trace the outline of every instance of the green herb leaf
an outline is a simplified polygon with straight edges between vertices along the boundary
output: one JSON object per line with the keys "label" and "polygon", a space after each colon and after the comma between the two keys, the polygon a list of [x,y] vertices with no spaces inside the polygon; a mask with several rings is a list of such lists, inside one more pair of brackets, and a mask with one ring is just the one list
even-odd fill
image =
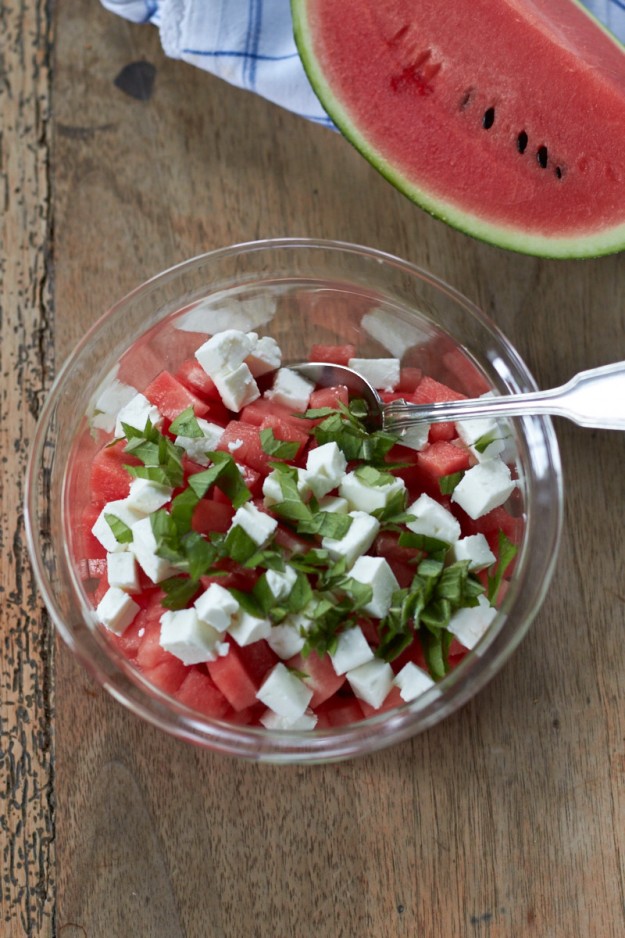
{"label": "green herb leaf", "polygon": [[202,438],[204,434],[200,427],[192,406],[189,406],[178,415],[170,425],[170,432],[176,436],[197,439]]}
{"label": "green herb leaf", "polygon": [[502,530],[498,531],[498,551],[499,557],[493,574],[488,576],[488,582],[487,597],[490,603],[494,605],[496,601],[503,578],[508,567],[518,552],[517,546],[513,544]]}
{"label": "green herb leaf", "polygon": [[159,584],[162,589],[166,593],[166,597],[162,601],[162,605],[169,610],[175,610],[184,609],[198,591],[198,583],[188,577],[182,576],[174,576],[163,581]]}
{"label": "green herb leaf", "polygon": [[240,525],[235,525],[227,534],[224,543],[225,550],[229,557],[238,563],[243,564],[258,551],[258,545]]}
{"label": "green herb leaf", "polygon": [[294,441],[284,441],[276,439],[273,429],[270,426],[259,431],[262,450],[269,455],[288,460],[295,458],[301,445]]}
{"label": "green herb leaf", "polygon": [[442,495],[450,495],[464,476],[464,471],[460,471],[439,477],[439,488]]}
{"label": "green herb leaf", "polygon": [[105,512],[104,517],[112,532],[117,542],[121,544],[125,544],[132,543],[133,539],[133,534],[131,528],[127,525],[119,518],[115,514]]}
{"label": "green herb leaf", "polygon": [[214,484],[225,493],[236,510],[252,498],[250,490],[246,486],[236,463],[230,454],[219,451],[206,453],[212,464],[208,469],[190,476],[188,482],[199,498],[203,497]]}

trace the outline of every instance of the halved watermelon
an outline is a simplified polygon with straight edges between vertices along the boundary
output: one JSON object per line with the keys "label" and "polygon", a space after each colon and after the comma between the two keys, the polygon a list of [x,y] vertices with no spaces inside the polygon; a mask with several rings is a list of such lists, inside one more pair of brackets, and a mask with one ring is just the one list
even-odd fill
{"label": "halved watermelon", "polygon": [[519,252],[555,257],[595,256],[625,247],[625,49],[575,0],[460,0],[441,6],[440,0],[291,0],[296,42],[307,74],[325,109],[352,144],[401,191],[429,212],[470,235]]}

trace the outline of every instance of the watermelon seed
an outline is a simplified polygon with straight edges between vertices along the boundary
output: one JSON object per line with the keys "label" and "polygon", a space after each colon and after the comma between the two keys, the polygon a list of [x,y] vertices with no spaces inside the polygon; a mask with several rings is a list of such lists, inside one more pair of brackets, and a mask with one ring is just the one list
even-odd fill
{"label": "watermelon seed", "polygon": [[517,146],[519,153],[523,154],[524,153],[528,143],[528,135],[524,130],[519,133],[517,140]]}
{"label": "watermelon seed", "polygon": [[472,95],[474,89],[470,88],[465,91],[465,92],[460,102],[460,109],[463,110],[469,105]]}
{"label": "watermelon seed", "polygon": [[495,107],[489,107],[484,113],[482,122],[484,129],[488,130],[493,126],[495,118]]}
{"label": "watermelon seed", "polygon": [[560,166],[556,166],[555,170],[555,174],[558,179],[561,179],[563,175],[563,172]]}
{"label": "watermelon seed", "polygon": [[537,150],[536,158],[541,168],[546,168],[548,161],[548,151],[546,146],[542,145]]}

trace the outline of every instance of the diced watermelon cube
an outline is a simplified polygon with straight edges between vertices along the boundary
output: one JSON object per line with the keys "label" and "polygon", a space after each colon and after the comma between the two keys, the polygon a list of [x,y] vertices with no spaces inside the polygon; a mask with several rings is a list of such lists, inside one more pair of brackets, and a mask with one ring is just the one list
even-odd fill
{"label": "diced watermelon cube", "polygon": [[309,360],[313,362],[320,362],[337,364],[347,366],[350,359],[356,357],[356,346],[352,344],[335,345],[323,344],[313,344],[310,351]]}
{"label": "diced watermelon cube", "polygon": [[[419,384],[412,395],[412,401],[417,404],[426,404],[464,399],[465,395],[456,391],[426,375]],[[432,443],[438,440],[451,440],[456,436],[454,422],[444,422],[436,424],[430,426],[429,438]]]}
{"label": "diced watermelon cube", "polygon": [[404,394],[407,393],[414,392],[424,376],[421,368],[410,366],[400,368],[400,380],[396,390]]}
{"label": "diced watermelon cube", "polygon": [[433,481],[437,484],[441,477],[469,469],[471,464],[471,457],[469,451],[463,446],[456,445],[445,440],[437,440],[416,454],[417,464],[420,470]]}
{"label": "diced watermelon cube", "polygon": [[220,400],[220,395],[213,381],[204,370],[195,357],[184,360],[175,373],[175,377],[185,386],[198,396],[206,400]]}
{"label": "diced watermelon cube", "polygon": [[123,464],[136,465],[140,462],[135,458],[124,452],[126,440],[120,440],[99,450],[93,460],[90,475],[90,489],[92,503],[101,507],[111,501],[127,498],[129,491],[131,478]]}
{"label": "diced watermelon cube", "polygon": [[349,400],[349,395],[348,388],[344,385],[336,385],[317,389],[311,393],[309,404],[310,409],[329,408],[337,409],[340,403],[347,407]]}
{"label": "diced watermelon cube", "polygon": [[300,456],[304,448],[309,443],[309,435],[295,428],[293,424],[274,415],[269,415],[264,418],[260,426],[261,431],[267,428],[271,428],[273,432],[275,439],[287,442],[293,442],[298,444],[298,449],[295,455],[290,461],[296,461]]}
{"label": "diced watermelon cube", "polygon": [[286,661],[287,666],[305,674],[304,682],[313,692],[309,706],[314,709],[334,695],[346,680],[345,675],[337,675],[329,655],[318,656],[316,652],[312,651],[306,656],[299,653]]}
{"label": "diced watermelon cube", "polygon": [[198,668],[188,669],[183,681],[175,695],[179,701],[192,709],[211,717],[219,719],[224,717],[230,709],[229,703],[205,671]]}
{"label": "diced watermelon cube", "polygon": [[321,729],[339,727],[362,721],[363,717],[362,711],[358,700],[354,697],[343,697],[336,694],[319,707],[316,711],[318,719],[316,728]]}
{"label": "diced watermelon cube", "polygon": [[158,408],[160,412],[167,420],[172,421],[183,411],[192,406],[196,417],[204,417],[208,412],[208,405],[180,382],[176,377],[164,370],[147,386],[144,393],[148,400]]}
{"label": "diced watermelon cube", "polygon": [[455,348],[444,353],[442,357],[443,363],[449,373],[450,379],[455,386],[462,387],[467,394],[472,397],[479,397],[490,389],[483,375],[477,367],[460,348]]}
{"label": "diced watermelon cube", "polygon": [[243,408],[240,413],[240,421],[260,427],[265,419],[269,417],[278,417],[283,421],[292,425],[298,431],[308,435],[311,429],[310,422],[294,413],[286,407],[261,396]]}
{"label": "diced watermelon cube", "polygon": [[217,447],[217,449],[231,454],[238,462],[249,466],[262,474],[266,474],[268,467],[268,462],[274,458],[265,453],[261,445],[259,428],[243,421],[233,420],[226,427]]}
{"label": "diced watermelon cube", "polygon": [[260,686],[250,674],[240,654],[241,650],[231,641],[229,653],[207,664],[208,674],[234,710],[240,711],[252,706],[257,703],[256,693]]}
{"label": "diced watermelon cube", "polygon": [[170,694],[174,694],[180,687],[185,677],[187,669],[181,661],[173,656],[166,660],[162,660],[153,667],[148,669],[143,669],[143,674],[149,681],[160,689]]}
{"label": "diced watermelon cube", "polygon": [[260,640],[237,649],[241,660],[248,673],[258,688],[260,687],[268,673],[280,660],[265,640]]}
{"label": "diced watermelon cube", "polygon": [[193,530],[206,535],[214,532],[219,533],[226,533],[230,527],[234,511],[230,502],[203,498],[198,503],[194,510],[191,523]]}

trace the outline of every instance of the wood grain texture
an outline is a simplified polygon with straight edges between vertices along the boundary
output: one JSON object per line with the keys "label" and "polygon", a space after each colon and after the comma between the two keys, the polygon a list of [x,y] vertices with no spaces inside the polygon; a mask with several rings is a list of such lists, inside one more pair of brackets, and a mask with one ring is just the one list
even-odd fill
{"label": "wood grain texture", "polygon": [[53,357],[49,256],[50,193],[49,180],[49,65],[50,35],[45,3],[35,0],[9,6],[0,3],[0,529],[0,779],[0,855],[2,859],[2,886],[0,896],[0,934],[5,938],[27,935],[51,936],[54,895],[54,837],[52,701],[52,634],[30,570],[25,544],[22,507],[26,461],[38,411],[51,380]]}
{"label": "wood grain texture", "polygon": [[[247,938],[470,936],[477,938],[611,938],[624,932],[625,744],[623,671],[625,602],[622,507],[625,502],[624,435],[593,433],[558,424],[567,481],[566,524],[555,583],[530,635],[504,669],[476,699],[438,728],[402,746],[352,763],[316,768],[279,768],[244,764],[190,748],[142,724],[93,686],[64,649],[59,650],[56,667],[58,935]],[[91,322],[115,299],[153,273],[188,256],[231,242],[271,236],[306,235],[352,240],[395,252],[428,268],[470,296],[500,323],[543,384],[555,384],[582,367],[625,356],[625,265],[622,257],[561,264],[516,256],[470,240],[426,216],[393,191],[342,139],[178,62],[163,59],[155,29],[131,26],[104,12],[94,0],[58,0],[54,92],[55,352],[59,363]],[[123,67],[143,59],[157,68],[151,98],[139,101],[114,84]]]}

